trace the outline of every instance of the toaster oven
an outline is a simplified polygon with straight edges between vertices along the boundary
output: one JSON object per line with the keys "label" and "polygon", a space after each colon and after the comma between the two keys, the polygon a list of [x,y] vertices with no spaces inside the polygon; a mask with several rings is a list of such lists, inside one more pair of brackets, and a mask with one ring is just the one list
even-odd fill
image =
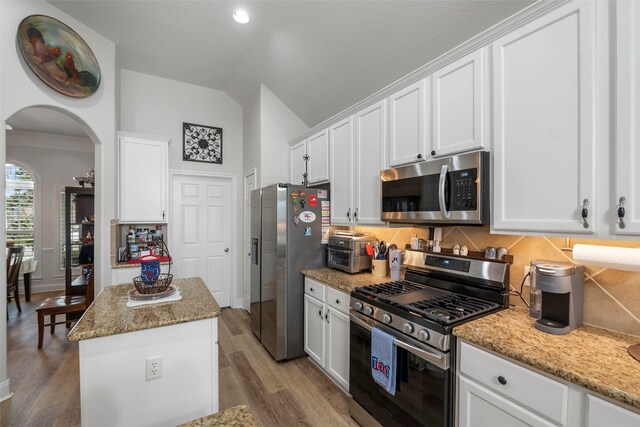
{"label": "toaster oven", "polygon": [[357,273],[371,269],[371,258],[366,251],[366,244],[375,242],[375,239],[361,233],[343,232],[339,232],[330,236],[327,251],[327,266],[336,269],[351,273]]}

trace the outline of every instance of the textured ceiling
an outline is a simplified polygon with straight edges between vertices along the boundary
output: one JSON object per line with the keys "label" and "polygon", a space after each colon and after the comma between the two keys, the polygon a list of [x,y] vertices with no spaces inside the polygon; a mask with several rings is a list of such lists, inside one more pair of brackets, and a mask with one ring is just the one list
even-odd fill
{"label": "textured ceiling", "polygon": [[[116,43],[121,67],[127,69],[221,90],[243,105],[261,81],[311,127],[388,85],[475,35],[531,4],[532,0],[464,1],[216,1],[49,1],[51,3]],[[243,26],[235,23],[230,16],[237,6],[243,6],[251,15],[251,23]]]}

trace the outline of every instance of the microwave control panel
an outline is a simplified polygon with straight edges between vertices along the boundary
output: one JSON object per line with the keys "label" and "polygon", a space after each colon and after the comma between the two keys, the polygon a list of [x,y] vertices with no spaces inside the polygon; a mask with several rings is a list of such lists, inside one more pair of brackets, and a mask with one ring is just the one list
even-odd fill
{"label": "microwave control panel", "polygon": [[473,169],[451,171],[450,176],[452,187],[451,196],[451,210],[456,211],[463,211],[476,210],[478,203],[478,197],[477,193],[478,183],[477,169],[473,168]]}

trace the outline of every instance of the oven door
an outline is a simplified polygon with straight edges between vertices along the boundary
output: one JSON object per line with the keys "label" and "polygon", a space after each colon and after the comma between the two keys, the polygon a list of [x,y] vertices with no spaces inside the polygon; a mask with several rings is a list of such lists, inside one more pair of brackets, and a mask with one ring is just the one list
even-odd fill
{"label": "oven door", "polygon": [[[350,362],[349,391],[355,401],[373,417],[376,421],[385,426],[418,426],[441,427],[450,425],[453,421],[452,411],[453,393],[453,375],[449,365],[449,354],[428,348],[413,339],[398,336],[398,333],[375,321],[352,313],[350,325]],[[371,329],[374,325],[395,337],[397,355],[396,384],[396,392],[393,397],[373,380],[371,370]]]}
{"label": "oven door", "polygon": [[353,268],[354,268],[352,260],[354,254],[351,249],[345,249],[337,248],[329,246],[327,249],[327,265],[330,267],[339,269],[348,272],[352,272]]}

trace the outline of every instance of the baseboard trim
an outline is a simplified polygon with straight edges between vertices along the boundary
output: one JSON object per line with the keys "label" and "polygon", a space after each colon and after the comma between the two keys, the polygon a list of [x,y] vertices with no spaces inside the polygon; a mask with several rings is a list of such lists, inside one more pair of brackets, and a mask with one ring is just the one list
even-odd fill
{"label": "baseboard trim", "polygon": [[56,283],[52,284],[44,284],[32,285],[31,290],[31,294],[47,292],[59,291],[63,291],[65,288],[64,283]]}
{"label": "baseboard trim", "polygon": [[7,379],[7,380],[1,383],[0,384],[0,402],[2,402],[9,399],[13,396],[13,394],[10,390],[10,379]]}
{"label": "baseboard trim", "polygon": [[244,301],[243,298],[236,298],[235,302],[233,306],[233,308],[239,308],[243,309],[244,308],[243,301]]}

